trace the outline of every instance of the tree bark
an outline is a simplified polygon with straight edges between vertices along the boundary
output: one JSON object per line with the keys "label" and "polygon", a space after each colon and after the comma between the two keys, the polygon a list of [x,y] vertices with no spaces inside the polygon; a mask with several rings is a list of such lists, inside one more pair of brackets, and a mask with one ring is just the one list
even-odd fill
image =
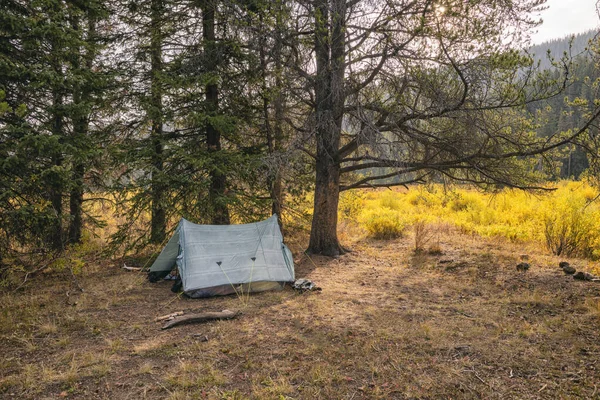
{"label": "tree bark", "polygon": [[150,242],[160,244],[165,240],[166,230],[166,214],[163,202],[165,194],[163,173],[164,167],[162,138],[163,132],[163,115],[161,72],[163,68],[162,57],[162,41],[161,22],[163,7],[162,0],[152,0],[151,7],[151,44],[150,48],[151,58],[151,93],[150,116],[152,121],[151,132],[151,144],[153,151],[152,158],[151,203],[151,227]]}
{"label": "tree bark", "polygon": [[345,252],[338,240],[337,232],[340,179],[339,152],[344,101],[344,68],[345,40],[344,27],[346,6],[344,0],[320,0],[316,3],[315,16],[315,49],[317,69],[315,84],[315,99],[316,137],[317,143],[314,209],[308,253],[330,256],[339,256]]}
{"label": "tree bark", "polygon": [[[281,31],[283,23],[282,17],[283,9],[283,1],[278,1],[276,13],[276,29],[273,53],[275,76],[275,87],[277,91],[274,100],[274,115],[273,138],[273,152],[280,152],[283,146],[284,136],[283,127],[285,115],[285,111],[284,106],[285,98],[283,94],[283,83],[282,50],[283,40]],[[282,212],[284,201],[284,193],[281,169],[282,165],[277,164],[271,187],[272,209],[272,213],[277,215],[280,228],[283,228],[282,216]]]}
{"label": "tree bark", "polygon": [[218,73],[218,53],[216,43],[215,28],[216,0],[205,0],[202,4],[203,41],[204,39],[205,53],[206,71],[209,76],[209,82],[206,86],[206,105],[208,116],[206,126],[206,141],[208,152],[217,156],[212,158],[212,166],[209,171],[210,186],[209,191],[209,199],[212,211],[212,223],[218,225],[226,225],[230,223],[230,219],[227,204],[225,197],[226,187],[226,176],[223,172],[223,161],[219,159],[219,153],[221,150],[221,136],[219,131],[210,120],[218,115],[219,97],[218,86],[216,82],[216,77]]}
{"label": "tree bark", "polygon": [[[272,213],[277,215],[280,228],[284,228],[281,216],[283,201],[283,196],[282,175],[280,169],[282,166],[273,158],[281,149],[283,138],[283,121],[284,115],[282,87],[281,48],[282,42],[281,35],[279,30],[281,26],[281,7],[277,7],[276,12],[276,30],[273,51],[273,56],[275,84],[274,88],[269,88],[268,81],[268,62],[266,53],[267,45],[266,37],[268,28],[264,24],[264,19],[262,14],[259,15],[262,34],[260,37],[259,52],[260,57],[262,78],[263,106],[264,124],[266,133],[268,153],[272,157],[273,163],[269,168],[267,179],[267,184],[269,191],[272,204]],[[277,91],[272,101],[269,92],[273,89]],[[274,112],[273,124],[271,122],[271,114],[270,109],[272,105]],[[280,6],[281,2],[277,1],[275,6]]]}
{"label": "tree bark", "polygon": [[[50,174],[49,191],[49,200],[56,216],[52,222],[49,240],[53,250],[60,251],[64,248],[63,237],[63,195],[64,185],[63,178],[59,172],[63,163],[63,156],[61,147],[63,142],[62,138],[64,133],[64,120],[63,111],[64,93],[63,82],[62,81],[53,87],[52,112],[52,124],[51,129],[52,135],[57,137],[57,140],[60,145],[59,149],[53,149],[52,159],[52,163],[56,170]],[[52,50],[52,61],[55,74],[62,79],[64,79],[60,59],[60,51],[53,43]]]}
{"label": "tree bark", "polygon": [[68,243],[71,244],[79,243],[81,241],[82,231],[82,210],[84,191],[84,180],[85,168],[83,162],[79,161],[74,165],[72,173],[72,187],[70,193],[69,203],[70,207],[70,219],[68,233]]}
{"label": "tree bark", "polygon": [[[73,135],[75,143],[74,147],[81,153],[76,155],[71,176],[71,187],[69,199],[69,209],[70,215],[67,241],[70,245],[81,241],[83,220],[82,216],[83,212],[84,183],[85,169],[84,159],[87,148],[84,144],[86,136],[89,134],[89,115],[90,111],[88,105],[90,98],[90,87],[85,85],[76,85],[73,94],[73,101],[77,106],[77,111],[73,118]],[[89,50],[83,57],[85,70],[89,73],[92,70],[95,54],[93,50]],[[88,15],[88,41],[94,40],[95,35],[95,21]],[[77,18],[73,16],[72,25],[75,30],[79,30],[79,22]],[[80,68],[80,60],[76,58],[74,65],[76,69]]]}

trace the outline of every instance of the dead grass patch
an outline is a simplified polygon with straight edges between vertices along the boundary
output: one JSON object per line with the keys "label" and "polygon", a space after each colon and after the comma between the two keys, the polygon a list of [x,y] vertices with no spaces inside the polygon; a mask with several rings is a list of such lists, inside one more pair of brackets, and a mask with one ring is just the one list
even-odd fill
{"label": "dead grass patch", "polygon": [[[192,398],[239,399],[276,399],[511,398],[590,398],[600,377],[598,332],[600,327],[600,284],[574,282],[559,271],[557,258],[505,241],[489,241],[448,228],[438,236],[442,254],[414,253],[414,236],[382,241],[361,237],[352,243],[353,252],[335,260],[296,254],[297,276],[309,278],[323,288],[323,292],[299,294],[289,290],[252,295],[245,303],[234,296],[201,300],[178,298],[169,291],[170,283],[149,284],[138,275],[107,267],[80,277],[86,292],[73,294],[68,282],[50,281],[44,288],[0,295],[0,397],[35,399],[42,397],[107,398],[187,399]],[[162,332],[153,318],[175,310],[190,312],[226,309],[242,310],[242,315],[236,320],[184,326]],[[514,267],[524,253],[533,267],[526,273],[518,273]],[[575,265],[590,266],[579,260],[569,260]]]}

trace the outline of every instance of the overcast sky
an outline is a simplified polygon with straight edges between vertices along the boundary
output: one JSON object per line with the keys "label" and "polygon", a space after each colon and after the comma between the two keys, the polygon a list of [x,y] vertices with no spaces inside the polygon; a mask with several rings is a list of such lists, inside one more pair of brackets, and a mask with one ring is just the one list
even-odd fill
{"label": "overcast sky", "polygon": [[540,43],[551,39],[563,37],[568,35],[582,32],[594,28],[598,28],[600,24],[600,19],[596,11],[596,0],[548,0],[546,4],[549,8],[541,13],[543,24],[537,28],[537,33],[533,35],[532,40],[533,44]]}

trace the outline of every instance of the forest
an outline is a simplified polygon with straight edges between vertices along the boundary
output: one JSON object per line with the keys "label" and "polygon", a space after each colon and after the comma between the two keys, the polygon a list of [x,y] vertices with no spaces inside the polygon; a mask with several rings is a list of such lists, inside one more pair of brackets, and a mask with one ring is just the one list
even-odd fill
{"label": "forest", "polygon": [[[590,166],[589,155],[594,153],[596,59],[593,42],[585,52],[580,44],[591,37],[590,33],[574,38],[578,57],[556,56],[551,70],[520,50],[537,21],[529,15],[540,5],[534,2],[511,2],[508,7],[490,6],[484,1],[448,7],[438,2],[367,4],[356,2],[290,2],[96,1],[8,0],[2,7],[0,150],[2,157],[0,189],[0,242],[3,267],[25,255],[60,251],[81,240],[83,229],[103,223],[102,216],[89,214],[85,204],[110,195],[125,221],[110,239],[116,247],[162,242],[180,216],[199,222],[221,224],[259,220],[272,212],[285,216],[289,198],[315,191],[315,205],[309,252],[334,256],[344,252],[336,237],[338,193],[352,189],[431,182],[464,182],[483,187],[538,187],[546,180],[578,176]],[[144,217],[145,228],[135,230],[130,227]]]}
{"label": "forest", "polygon": [[[600,316],[600,185],[600,46],[597,29],[534,45],[530,42],[546,0],[371,0],[3,0],[0,6],[0,339],[0,395],[21,398],[218,398],[222,399],[353,398],[593,398],[597,395]],[[315,281],[323,291],[299,293],[290,290],[196,300],[168,291],[168,282],[148,283],[145,274],[184,218],[197,224],[228,226],[262,221],[275,213],[297,277]],[[155,317],[178,312],[235,310],[235,319],[158,332]],[[566,272],[564,262],[586,278],[580,281]]]}

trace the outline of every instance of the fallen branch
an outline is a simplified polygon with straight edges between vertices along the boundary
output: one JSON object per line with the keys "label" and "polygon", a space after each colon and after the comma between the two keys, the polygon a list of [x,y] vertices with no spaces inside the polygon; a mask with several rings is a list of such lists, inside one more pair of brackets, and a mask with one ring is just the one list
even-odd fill
{"label": "fallen branch", "polygon": [[122,268],[123,269],[127,270],[128,271],[140,271],[143,269],[139,267],[130,267],[125,264],[124,264]]}
{"label": "fallen branch", "polygon": [[208,312],[193,314],[177,317],[172,320],[167,322],[161,329],[162,330],[168,329],[178,325],[192,323],[198,323],[213,320],[231,319],[237,317],[239,313],[228,310],[224,310],[220,312]]}
{"label": "fallen branch", "polygon": [[17,287],[13,289],[13,292],[15,292],[22,288],[26,283],[29,277],[33,276],[49,267],[57,258],[58,257],[52,257],[52,258],[40,267],[32,271],[27,272],[24,277],[23,281]]}
{"label": "fallen branch", "polygon": [[155,322],[172,319],[178,316],[180,316],[184,314],[183,310],[169,314],[165,315],[155,318]]}

